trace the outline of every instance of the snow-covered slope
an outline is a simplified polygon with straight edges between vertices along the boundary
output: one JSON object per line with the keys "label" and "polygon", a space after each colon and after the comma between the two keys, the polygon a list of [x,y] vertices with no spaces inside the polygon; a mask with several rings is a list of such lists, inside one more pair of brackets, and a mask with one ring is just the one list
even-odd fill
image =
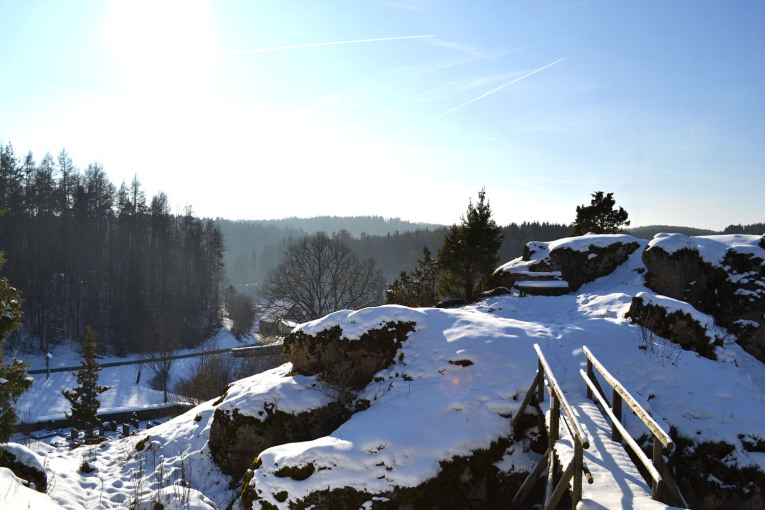
{"label": "snow-covered slope", "polygon": [[[510,419],[532,381],[537,363],[533,343],[539,343],[566,393],[576,399],[586,392],[578,370],[587,363],[581,347],[585,344],[662,425],[695,442],[726,442],[734,448],[721,461],[728,466],[751,467],[765,473],[765,453],[749,451],[744,442],[765,439],[765,367],[732,342],[717,348],[717,362],[677,348],[658,337],[656,349],[640,349],[641,329],[623,318],[634,296],[647,290],[643,284],[641,254],[646,241],[632,239],[642,246],[611,274],[582,286],[576,293],[557,297],[503,295],[459,309],[415,309],[393,306],[338,312],[300,327],[310,335],[339,325],[348,340],[389,321],[416,322],[393,365],[377,374],[374,381],[357,395],[371,404],[328,435],[311,441],[272,446],[260,454],[260,465],[251,481],[259,497],[281,509],[315,491],[348,487],[371,495],[419,485],[438,474],[441,462],[485,448],[510,432]],[[44,445],[36,446],[55,482],[49,492],[54,500],[66,508],[117,508],[137,498],[150,499],[152,491],[181,478],[219,507],[226,507],[239,493],[211,460],[207,439],[215,405],[212,401],[147,432],[152,447],[138,453],[134,446],[142,436],[109,442],[104,448],[81,448],[71,451]],[[240,408],[255,416],[263,402],[275,403],[283,412],[296,413],[327,398],[315,379],[291,375],[289,366],[241,380],[228,393],[241,401]],[[498,467],[506,472],[529,470],[534,456],[515,450]],[[97,474],[82,474],[78,470],[83,458],[93,459]],[[304,472],[310,466],[310,475],[300,480],[278,474],[286,468]],[[645,433],[638,421],[627,413],[627,428],[639,435]]]}

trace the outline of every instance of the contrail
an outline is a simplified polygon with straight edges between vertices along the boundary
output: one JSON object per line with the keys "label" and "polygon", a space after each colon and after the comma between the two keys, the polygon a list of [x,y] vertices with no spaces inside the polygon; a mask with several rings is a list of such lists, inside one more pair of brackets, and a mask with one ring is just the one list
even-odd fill
{"label": "contrail", "polygon": [[376,38],[357,40],[340,41],[286,46],[248,50],[224,52],[223,55],[235,55],[270,52],[306,48],[326,46],[361,43],[398,40],[412,39],[429,38],[436,37],[436,35],[419,35],[415,36],[406,36],[382,38]]}
{"label": "contrail", "polygon": [[443,112],[435,116],[413,125],[395,134],[394,139],[425,124],[454,112],[490,95],[508,86],[518,82],[558,63],[566,59],[564,57],[515,79],[464,103]]}

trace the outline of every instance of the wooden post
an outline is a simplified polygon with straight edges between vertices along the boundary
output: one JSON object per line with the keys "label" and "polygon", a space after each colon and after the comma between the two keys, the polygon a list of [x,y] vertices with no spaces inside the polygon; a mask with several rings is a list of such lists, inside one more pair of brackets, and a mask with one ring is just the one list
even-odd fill
{"label": "wooden post", "polygon": [[[620,423],[622,420],[622,397],[615,388],[613,392],[612,405],[612,411],[615,416]],[[616,423],[612,423],[611,432],[611,439],[616,442],[621,442],[622,437],[616,425]]]}
{"label": "wooden post", "polygon": [[540,405],[544,400],[544,367],[542,363],[541,358],[538,362],[538,366],[537,375],[539,378],[537,389],[537,401]]}
{"label": "wooden post", "polygon": [[[590,379],[591,380],[595,380],[595,378],[592,361],[588,358],[587,359],[587,374]],[[587,398],[591,400],[593,400],[593,393],[589,386],[587,388]]]}
{"label": "wooden post", "polygon": [[583,448],[580,442],[574,438],[574,449],[575,453],[574,458],[574,464],[575,462],[572,500],[572,508],[576,508],[577,505],[582,498],[582,485],[583,463]]}
{"label": "wooden post", "polygon": [[553,392],[550,397],[551,401],[550,429],[549,437],[551,445],[558,440],[559,436],[560,412],[560,402]]}
{"label": "wooden post", "polygon": [[[652,461],[654,466],[660,474],[663,472],[662,444],[658,437],[655,434],[653,437],[653,442]],[[660,485],[658,481],[654,480],[652,482],[652,499],[659,501],[659,495]]]}

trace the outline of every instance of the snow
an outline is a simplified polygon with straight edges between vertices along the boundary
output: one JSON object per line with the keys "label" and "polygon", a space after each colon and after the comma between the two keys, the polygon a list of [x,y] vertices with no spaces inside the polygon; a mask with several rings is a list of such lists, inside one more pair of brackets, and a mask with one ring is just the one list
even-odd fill
{"label": "snow", "polygon": [[592,246],[600,248],[604,248],[619,243],[624,244],[638,242],[638,238],[625,234],[596,234],[588,233],[587,235],[565,238],[550,242],[548,245],[550,251],[566,248],[575,251],[585,252],[589,251]]}
{"label": "snow", "polygon": [[[379,372],[358,397],[370,401],[370,408],[357,413],[327,436],[309,441],[272,446],[260,454],[261,465],[252,481],[261,498],[281,509],[315,491],[349,486],[370,493],[369,509],[374,496],[397,487],[414,487],[438,474],[440,463],[490,446],[497,438],[510,434],[510,420],[534,378],[537,362],[533,344],[538,342],[568,399],[577,410],[586,410],[585,387],[578,370],[587,364],[582,348],[585,344],[665,430],[675,427],[682,436],[697,441],[725,441],[735,448],[722,462],[730,466],[753,467],[765,473],[765,454],[745,451],[741,437],[765,438],[765,366],[732,342],[718,348],[718,362],[687,351],[640,350],[639,328],[623,318],[634,296],[691,314],[713,331],[712,319],[681,302],[653,294],[643,286],[641,250],[637,250],[611,274],[582,286],[576,293],[556,297],[501,295],[458,309],[417,309],[395,306],[340,311],[297,327],[310,335],[338,326],[348,340],[358,340],[365,332],[397,320],[417,323],[390,367]],[[125,508],[138,498],[140,509],[159,499],[169,507],[201,509],[239,507],[239,488],[212,461],[207,440],[216,405],[211,400],[176,418],[127,438],[113,437],[101,447],[60,448],[61,435],[28,444],[53,481],[48,496],[29,491],[6,470],[0,470],[0,506],[4,508]],[[329,400],[317,378],[293,374],[289,364],[232,383],[219,408],[262,418],[266,403],[291,414],[324,405]],[[100,382],[113,387],[102,396],[104,410],[152,406],[159,404],[159,393],[135,383],[134,367],[105,368]],[[642,477],[632,476],[628,485],[595,472],[602,485],[586,487],[581,508],[657,505],[642,499]],[[48,381],[41,376],[19,405],[22,412],[31,407],[35,416],[61,416],[65,410],[59,392],[73,384],[72,374],[52,374]],[[732,248],[759,253],[755,236],[716,236],[712,239],[690,238],[701,254],[711,258]],[[535,243],[537,260],[562,247],[580,250],[615,242],[647,242],[620,235],[571,238],[550,243]],[[497,465],[504,471],[526,471],[541,458],[519,443],[511,446]],[[280,468],[313,466],[315,470],[305,481],[276,476]],[[637,437],[646,432],[641,421],[625,411],[625,427]],[[76,364],[77,356],[56,350],[53,362]],[[598,464],[608,471],[609,462],[586,450],[591,470]],[[663,236],[654,241],[678,247],[687,241]],[[597,442],[597,420],[587,425],[592,441]],[[90,474],[79,471],[84,459],[97,469]],[[503,266],[514,270],[529,265],[515,260]],[[148,446],[140,453],[134,446],[148,435]],[[282,503],[274,497],[283,490],[290,496]],[[33,363],[45,365],[42,353]]]}
{"label": "snow", "polygon": [[296,414],[325,406],[331,401],[330,397],[320,391],[316,376],[310,377],[299,375],[289,375],[292,371],[292,363],[287,363],[279,367],[238,381],[230,385],[225,398],[218,408],[225,412],[238,409],[240,414],[253,417],[263,421],[267,418],[266,406],[273,406],[273,411],[277,410],[290,414]]}
{"label": "snow", "polygon": [[0,502],[3,508],[14,509],[55,510],[60,510],[65,508],[57,503],[49,496],[24,486],[22,480],[17,477],[7,468],[0,467]]}

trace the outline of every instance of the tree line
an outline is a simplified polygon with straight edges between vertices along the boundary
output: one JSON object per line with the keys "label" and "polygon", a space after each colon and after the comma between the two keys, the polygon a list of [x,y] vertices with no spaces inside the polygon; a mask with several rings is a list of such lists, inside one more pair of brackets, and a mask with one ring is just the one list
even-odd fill
{"label": "tree line", "polygon": [[55,159],[49,152],[37,164],[31,151],[19,159],[9,144],[0,148],[0,206],[5,212],[0,218],[0,249],[8,258],[3,274],[22,291],[24,337],[11,336],[10,341],[36,341],[38,349],[47,349],[49,344],[63,338],[84,339],[87,325],[97,332],[101,345],[107,345],[122,353],[140,350],[154,341],[152,332],[160,321],[172,321],[179,329],[179,346],[193,346],[209,336],[220,323],[221,298],[220,289],[225,276],[223,263],[224,243],[222,234],[213,221],[196,218],[188,205],[182,215],[173,215],[167,195],[161,191],[148,201],[137,177],[117,187],[110,182],[100,163],[92,163],[82,172],[63,149]]}

